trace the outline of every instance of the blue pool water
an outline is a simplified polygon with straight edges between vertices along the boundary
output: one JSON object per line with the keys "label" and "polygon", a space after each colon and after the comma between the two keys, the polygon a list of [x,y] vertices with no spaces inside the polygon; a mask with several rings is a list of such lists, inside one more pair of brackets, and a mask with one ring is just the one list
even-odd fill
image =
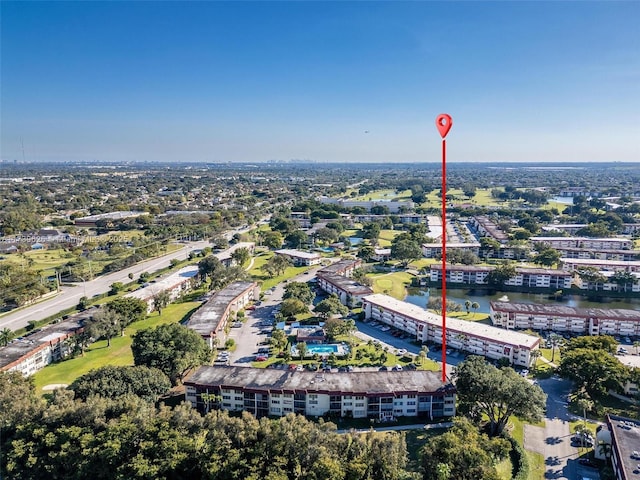
{"label": "blue pool water", "polygon": [[323,344],[321,345],[308,345],[307,348],[308,351],[313,354],[323,354],[338,353],[338,345],[334,344]]}

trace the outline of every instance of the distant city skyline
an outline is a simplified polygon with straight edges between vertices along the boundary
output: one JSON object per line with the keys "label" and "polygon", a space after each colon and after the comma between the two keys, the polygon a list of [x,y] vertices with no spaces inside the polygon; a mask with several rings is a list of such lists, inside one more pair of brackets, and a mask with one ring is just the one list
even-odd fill
{"label": "distant city skyline", "polygon": [[433,122],[443,111],[453,116],[453,127],[447,139],[449,162],[640,162],[640,2],[15,2],[1,1],[0,161],[181,162],[259,162],[298,159],[336,163],[366,162],[371,163],[438,162],[441,139]]}

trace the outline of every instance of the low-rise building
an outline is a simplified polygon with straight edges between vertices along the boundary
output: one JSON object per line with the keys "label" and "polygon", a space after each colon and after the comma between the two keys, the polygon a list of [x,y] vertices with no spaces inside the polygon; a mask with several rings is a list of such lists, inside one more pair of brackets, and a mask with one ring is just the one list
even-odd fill
{"label": "low-rise building", "polygon": [[202,366],[184,380],[186,400],[199,410],[205,412],[213,408],[219,408],[231,411],[248,411],[257,417],[270,416],[282,416],[293,413],[316,417],[326,415],[383,420],[390,420],[397,417],[421,417],[430,419],[447,418],[455,415],[455,387],[448,381],[443,383],[438,372],[424,371],[347,372],[327,373],[220,366]]}
{"label": "low-rise building", "polygon": [[354,271],[362,265],[362,260],[358,259],[344,259],[327,266],[320,269],[317,273],[318,275],[331,274],[340,275],[346,277],[351,277]]}
{"label": "low-rise building", "polygon": [[81,227],[96,227],[100,221],[113,222],[129,218],[133,218],[147,214],[147,212],[139,211],[115,211],[117,212],[112,212],[81,217],[74,219],[74,225]]}
{"label": "low-rise building", "polygon": [[[606,462],[608,452],[610,455],[610,459],[616,480],[630,480],[638,477],[637,471],[639,470],[640,460],[640,420],[612,415],[607,415],[605,424],[598,427],[596,434],[596,440],[595,457]],[[601,445],[607,445],[611,448],[600,448]]]}
{"label": "low-rise building", "polygon": [[185,325],[200,334],[212,349],[216,344],[223,345],[225,338],[225,327],[233,311],[237,312],[242,309],[252,301],[259,298],[259,287],[256,282],[234,282],[216,293],[189,318]]}
{"label": "low-rise building", "polygon": [[371,258],[376,261],[381,262],[385,262],[390,260],[391,258],[391,248],[375,248],[374,250],[374,254]]}
{"label": "low-rise building", "polygon": [[531,237],[530,240],[534,245],[547,245],[552,248],[561,249],[587,249],[595,251],[622,250],[629,250],[633,248],[633,240],[626,238],[601,238],[579,237]]}
{"label": "low-rise building", "polygon": [[[453,250],[468,251],[476,255],[478,255],[480,247],[480,242],[451,242],[447,241],[446,246],[447,252],[451,252]],[[421,245],[423,256],[427,258],[441,258],[442,254],[442,243],[426,243]]]}
{"label": "low-rise building", "polygon": [[[504,286],[523,287],[527,289],[535,288],[550,289],[569,289],[571,286],[572,274],[566,271],[553,269],[531,268],[516,267],[516,275],[504,282]],[[487,285],[487,275],[496,268],[492,266],[460,265],[446,265],[446,280],[448,284],[481,285]],[[430,267],[430,282],[442,282],[442,264],[432,264]]]}
{"label": "low-rise building", "polygon": [[316,265],[320,264],[322,259],[321,255],[317,253],[307,252],[291,249],[281,249],[275,251],[275,254],[283,256],[287,258],[292,262],[294,266],[309,266]]}
{"label": "low-rise building", "polygon": [[352,307],[362,302],[364,296],[372,294],[373,290],[369,287],[361,284],[350,278],[330,273],[317,274],[318,286],[323,290],[329,294],[336,294],[340,300],[342,304]]}
{"label": "low-rise building", "polygon": [[612,278],[616,275],[616,272],[608,271],[598,271],[600,279],[586,278],[582,278],[579,274],[575,274],[573,282],[576,286],[582,290],[594,291],[613,292],[640,293],[640,272],[629,272],[629,279],[621,283]]}
{"label": "low-rise building", "polygon": [[160,292],[167,292],[171,303],[183,294],[191,290],[197,280],[198,272],[198,267],[192,265],[183,268],[163,278],[154,281],[154,283],[149,283],[137,290],[126,294],[125,297],[140,299],[147,303],[147,308],[148,314],[154,310],[154,299]]}
{"label": "low-rise building", "polygon": [[[540,338],[518,332],[508,331],[480,323],[461,320],[456,318],[447,317],[446,338],[447,346],[496,360],[506,358],[512,364],[529,367],[532,361],[531,351],[539,348]],[[416,336],[417,341],[426,342],[442,343],[442,318],[415,305],[401,301],[389,296],[380,294],[374,294],[363,298],[363,308],[365,316]]]}
{"label": "low-rise building", "polygon": [[591,335],[607,335],[640,336],[640,312],[634,310],[620,309],[578,308],[553,304],[531,304],[504,302],[490,302],[490,313],[492,321],[495,326],[509,329],[521,329],[546,330],[560,332],[583,333]]}
{"label": "low-rise building", "polygon": [[477,216],[470,219],[469,224],[473,229],[475,229],[480,236],[492,238],[502,244],[506,244],[509,240],[508,235],[501,229],[502,228],[487,216]]}
{"label": "low-rise building", "polygon": [[63,321],[49,325],[24,337],[14,339],[7,345],[0,348],[0,371],[17,371],[28,377],[48,365],[69,355],[72,351],[72,346],[67,340],[82,331],[85,321],[95,313],[95,308],[79,313],[69,317]]}
{"label": "low-rise building", "polygon": [[562,257],[559,263],[562,269],[567,271],[576,272],[581,269],[586,268],[593,268],[604,271],[610,271],[614,272],[619,271],[636,272],[640,272],[640,261],[625,261],[611,260],[589,259],[584,259],[570,258]]}

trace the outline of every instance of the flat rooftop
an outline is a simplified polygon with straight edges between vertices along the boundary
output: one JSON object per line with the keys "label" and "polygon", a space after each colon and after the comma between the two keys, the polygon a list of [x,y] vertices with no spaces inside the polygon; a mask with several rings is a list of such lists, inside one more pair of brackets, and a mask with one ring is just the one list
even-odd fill
{"label": "flat rooftop", "polygon": [[634,470],[637,470],[640,460],[631,458],[631,454],[635,451],[640,450],[640,420],[611,415],[607,415],[607,420],[616,448],[620,462],[620,467],[624,472],[625,478],[630,479],[639,477],[633,474]]}
{"label": "flat rooftop", "polygon": [[213,295],[210,300],[203,305],[195,312],[191,316],[188,320],[185,325],[203,336],[208,336],[216,330],[229,304],[249,289],[257,286],[256,282],[234,282]]}
{"label": "flat rooftop", "polygon": [[340,372],[332,373],[281,370],[277,369],[229,366],[201,366],[184,380],[185,385],[218,386],[251,389],[274,392],[298,393],[315,392],[350,392],[354,394],[366,394],[370,395],[420,393],[425,392],[453,392],[454,387],[450,382],[442,383],[439,372],[417,370],[413,371]]}
{"label": "flat rooftop", "polygon": [[74,315],[65,320],[58,323],[49,325],[42,328],[29,335],[12,340],[9,344],[0,348],[0,370],[28,355],[32,352],[39,349],[43,346],[74,333],[83,326],[85,320],[89,319],[97,311],[96,307]]}
{"label": "flat rooftop", "polygon": [[500,302],[490,302],[491,309],[499,311],[511,313],[553,316],[568,316],[575,317],[596,318],[600,321],[610,319],[633,321],[640,321],[640,312],[635,310],[625,309],[580,308],[553,304],[534,304],[522,303]]}
{"label": "flat rooftop", "polygon": [[306,252],[298,250],[292,249],[282,249],[274,251],[277,254],[284,255],[294,257],[309,259],[313,259],[320,258],[320,255],[316,253]]}
{"label": "flat rooftop", "polygon": [[160,292],[171,289],[198,275],[198,269],[197,265],[192,265],[183,268],[171,274],[164,278],[156,280],[155,282],[125,295],[126,297],[137,298],[145,301],[153,297]]}
{"label": "flat rooftop", "polygon": [[[528,348],[533,348],[539,344],[540,339],[537,337],[514,331],[488,325],[482,323],[462,320],[451,317],[446,317],[447,330],[486,339],[497,343],[516,346],[522,346]],[[391,310],[413,319],[417,321],[436,326],[441,328],[442,322],[441,316],[431,313],[420,307],[394,298],[383,294],[373,294],[362,298],[365,301],[382,307],[386,310]]]}
{"label": "flat rooftop", "polygon": [[331,274],[336,274],[339,272],[349,268],[354,268],[362,263],[361,260],[344,259],[322,268],[317,273],[322,275]]}
{"label": "flat rooftop", "polygon": [[559,261],[564,264],[569,264],[591,266],[607,266],[640,267],[640,261],[607,260],[593,259],[582,259],[570,258],[562,257]]}
{"label": "flat rooftop", "polygon": [[[481,246],[479,242],[452,242],[446,241],[446,248],[478,248]],[[442,246],[441,241],[436,243],[423,243],[421,247],[428,248],[441,248]]]}
{"label": "flat rooftop", "polygon": [[370,294],[374,292],[369,286],[363,285],[356,281],[351,278],[346,277],[330,273],[326,274],[324,273],[319,276],[323,279],[337,287],[349,293],[356,294]]}

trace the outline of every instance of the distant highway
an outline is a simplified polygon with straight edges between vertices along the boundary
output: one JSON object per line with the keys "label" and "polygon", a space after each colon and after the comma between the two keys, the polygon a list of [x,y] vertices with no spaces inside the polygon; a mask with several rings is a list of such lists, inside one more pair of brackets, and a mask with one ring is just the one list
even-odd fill
{"label": "distant highway", "polygon": [[[90,299],[95,295],[109,292],[111,284],[117,282],[130,283],[129,275],[131,272],[136,280],[142,272],[152,273],[169,266],[172,259],[185,260],[193,250],[203,249],[212,246],[208,240],[185,243],[180,249],[159,257],[144,261],[120,271],[98,277],[90,281],[78,283],[73,286],[63,286],[59,294],[49,299],[4,315],[0,317],[0,329],[8,328],[14,331],[27,326],[29,321],[39,321],[66,309],[76,306],[81,297],[85,296]],[[225,237],[230,240],[234,234],[246,232],[251,228],[236,229],[226,233]]]}

